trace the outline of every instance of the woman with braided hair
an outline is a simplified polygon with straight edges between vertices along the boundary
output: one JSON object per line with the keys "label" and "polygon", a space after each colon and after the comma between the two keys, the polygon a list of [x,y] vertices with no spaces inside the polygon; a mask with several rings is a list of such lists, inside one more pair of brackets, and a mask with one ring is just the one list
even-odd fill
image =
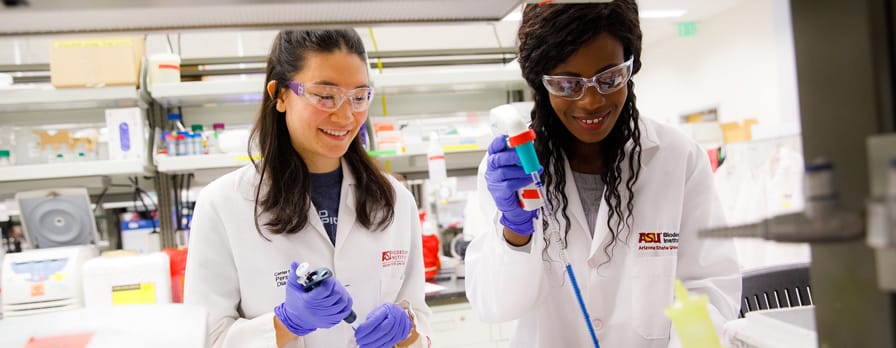
{"label": "woman with braided hair", "polygon": [[520,160],[503,135],[496,137],[480,167],[479,193],[487,223],[466,253],[467,293],[471,305],[484,322],[519,320],[512,347],[591,347],[589,331],[561,262],[560,252],[563,248],[578,281],[589,322],[604,347],[665,347],[678,345],[670,323],[662,311],[674,301],[674,280],[679,278],[690,292],[708,295],[710,316],[717,328],[736,317],[741,289],[741,279],[733,240],[698,239],[697,231],[725,223],[715,189],[707,154],[699,145],[674,128],[639,117],[632,78],[641,68],[641,34],[636,0],[617,0],[610,3],[527,5],[519,31],[519,61],[524,78],[533,90],[532,130],[536,133],[535,149],[545,171],[540,175],[553,212],[528,211],[521,208],[515,192],[534,182],[518,164]]}

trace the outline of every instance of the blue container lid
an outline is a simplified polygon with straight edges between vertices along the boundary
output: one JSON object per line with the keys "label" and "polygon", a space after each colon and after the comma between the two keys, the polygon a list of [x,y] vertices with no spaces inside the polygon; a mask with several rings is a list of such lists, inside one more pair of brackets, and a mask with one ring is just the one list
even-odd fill
{"label": "blue container lid", "polygon": [[167,115],[167,119],[170,120],[180,120],[182,119],[181,114],[177,113],[170,113]]}
{"label": "blue container lid", "polygon": [[[125,221],[120,221],[120,228],[122,232],[130,230],[149,229],[153,229],[153,220],[145,219],[139,219],[141,220]],[[154,222],[157,229],[159,225],[159,222],[156,218]]]}

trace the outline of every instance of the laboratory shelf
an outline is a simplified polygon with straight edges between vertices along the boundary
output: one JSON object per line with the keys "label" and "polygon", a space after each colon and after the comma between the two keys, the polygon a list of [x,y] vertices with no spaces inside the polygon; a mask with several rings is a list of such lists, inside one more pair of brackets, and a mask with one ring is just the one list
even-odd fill
{"label": "laboratory shelf", "polygon": [[10,183],[24,181],[72,178],[96,176],[146,175],[152,174],[152,168],[140,160],[95,160],[91,161],[69,162],[42,164],[18,165],[0,168],[0,183]]}
{"label": "laboratory shelf", "polygon": [[232,153],[233,154],[216,154],[183,156],[160,156],[155,159],[156,167],[159,172],[171,174],[188,173],[201,170],[238,168],[245,165],[251,163],[248,155]]}
{"label": "laboratory shelf", "polygon": [[44,111],[51,110],[69,111],[76,109],[95,109],[145,106],[145,101],[138,90],[133,86],[120,86],[89,88],[55,88],[50,85],[35,85],[23,87],[0,89],[0,112]]}
{"label": "laboratory shelf", "polygon": [[[370,77],[376,95],[412,93],[451,92],[491,89],[524,89],[527,85],[522,78],[519,68],[514,64],[491,67],[430,69],[424,70],[388,71],[382,74],[373,72]],[[261,75],[237,79],[227,79],[159,84],[153,85],[150,95],[164,107],[183,106],[203,106],[223,104],[256,104],[260,102],[266,83]]]}
{"label": "laboratory shelf", "polygon": [[240,79],[227,79],[203,81],[196,81],[176,83],[156,84],[152,87],[151,96],[165,107],[178,106],[200,106],[212,104],[255,103],[260,102],[265,87],[264,78],[259,76]]}
{"label": "laboratory shelf", "polygon": [[[391,155],[376,156],[375,159],[380,162],[385,171],[397,173],[402,175],[409,179],[424,179],[428,178],[428,165],[426,153],[411,153],[413,154]],[[482,159],[486,154],[486,149],[474,149],[468,150],[445,152],[445,159],[448,176],[455,176],[476,175],[480,163]]]}
{"label": "laboratory shelf", "polygon": [[461,68],[454,69],[450,68],[422,71],[411,70],[403,71],[392,71],[381,74],[373,73],[371,77],[372,84],[378,94],[421,93],[436,92],[458,92],[491,89],[523,89],[527,87],[518,66],[514,63],[504,66]]}

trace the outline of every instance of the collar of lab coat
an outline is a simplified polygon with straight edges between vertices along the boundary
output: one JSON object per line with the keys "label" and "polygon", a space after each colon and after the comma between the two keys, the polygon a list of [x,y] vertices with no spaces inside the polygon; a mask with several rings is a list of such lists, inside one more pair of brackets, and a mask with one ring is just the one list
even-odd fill
{"label": "collar of lab coat", "polygon": [[[338,210],[338,217],[335,249],[339,249],[347,237],[352,232],[356,220],[355,205],[355,197],[354,188],[356,181],[350,170],[347,161],[343,158],[340,162],[340,166],[342,170],[343,177],[340,189],[340,202]],[[250,168],[247,172],[251,175],[244,175],[241,179],[242,183],[238,189],[242,191],[242,196],[248,200],[253,201],[255,197],[255,188],[262,183],[258,182],[259,175],[256,168]],[[329,238],[324,228],[316,209],[312,206],[308,211],[308,225],[318,233],[323,238],[329,241]],[[250,163],[249,167],[253,167]]]}
{"label": "collar of lab coat", "polygon": [[[571,233],[584,233],[584,240],[592,240],[588,259],[590,263],[601,263],[596,258],[600,249],[602,245],[607,243],[610,236],[608,228],[605,222],[609,216],[608,205],[602,192],[601,197],[601,202],[596,219],[594,237],[592,238],[581,201],[569,162],[564,157],[566,184],[564,188],[569,204],[571,216],[571,223],[578,224],[581,228],[571,230]],[[646,170],[660,143],[652,120],[642,119],[639,125],[641,133],[641,171]],[[622,165],[623,173],[620,182],[625,182],[630,175],[627,165]],[[630,140],[625,149],[630,150],[634,144]],[[619,192],[623,201],[627,196],[627,192]],[[579,230],[578,232],[572,230]]]}

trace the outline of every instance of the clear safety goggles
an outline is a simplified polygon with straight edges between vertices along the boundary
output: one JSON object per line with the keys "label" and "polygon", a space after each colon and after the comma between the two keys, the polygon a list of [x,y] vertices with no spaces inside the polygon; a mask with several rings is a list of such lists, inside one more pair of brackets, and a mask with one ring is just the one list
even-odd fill
{"label": "clear safety goggles", "polygon": [[590,78],[566,76],[554,76],[544,75],[542,79],[544,85],[549,93],[561,98],[571,100],[579,100],[584,94],[586,89],[590,86],[595,87],[599,93],[604,95],[612,93],[625,86],[631,75],[633,61],[633,57],[621,64],[599,73]]}
{"label": "clear safety goggles", "polygon": [[293,81],[286,83],[297,96],[305,97],[311,104],[324,111],[330,112],[334,112],[342,105],[344,101],[349,100],[351,107],[354,112],[361,112],[367,110],[373,97],[373,88],[367,87],[346,90],[337,86],[313,84],[305,84],[301,82]]}

